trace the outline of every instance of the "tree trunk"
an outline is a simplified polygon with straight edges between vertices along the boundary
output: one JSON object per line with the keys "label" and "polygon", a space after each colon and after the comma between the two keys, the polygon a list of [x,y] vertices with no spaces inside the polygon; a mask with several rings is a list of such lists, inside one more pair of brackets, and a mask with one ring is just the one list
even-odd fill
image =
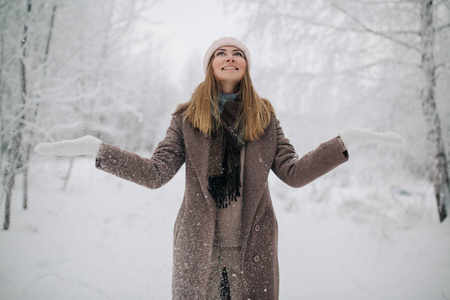
{"label": "tree trunk", "polygon": [[[23,174],[24,178],[23,183],[23,208],[26,209],[28,205],[28,175],[29,149],[29,145],[25,146],[24,144],[25,142],[30,143],[24,140],[22,130],[24,126],[27,116],[26,117],[27,95],[27,89],[26,68],[24,60],[27,56],[27,51],[26,43],[28,39],[28,32],[27,21],[31,13],[31,0],[27,0],[27,18],[25,19],[23,39],[22,40],[21,76],[21,96],[24,113],[22,113],[21,124],[18,124],[18,134],[20,134],[20,143],[18,146],[18,150],[23,153],[19,156],[20,158],[20,166],[24,169]],[[22,147],[24,151],[20,151]]]}
{"label": "tree trunk", "polygon": [[10,212],[12,195],[12,191],[14,187],[15,177],[17,168],[20,164],[20,148],[22,137],[20,130],[18,132],[14,133],[10,144],[7,151],[7,159],[8,163],[5,169],[4,176],[4,182],[6,195],[5,204],[5,214],[3,230],[8,230],[10,225]]}
{"label": "tree trunk", "polygon": [[75,157],[72,157],[70,160],[70,164],[66,174],[63,179],[64,179],[64,182],[62,190],[64,191],[66,188],[68,184],[69,179],[71,174],[71,172],[73,168]]}
{"label": "tree trunk", "polygon": [[31,146],[29,142],[27,142],[27,144],[24,155],[24,159],[23,159],[25,166],[24,164],[23,175],[23,209],[27,209],[28,207],[28,186],[29,180],[28,182],[29,168],[29,163],[28,163],[30,159]]}
{"label": "tree trunk", "polygon": [[[16,115],[20,116],[17,121],[16,120],[11,134],[6,157],[8,163],[5,168],[3,175],[6,194],[5,207],[4,230],[8,230],[10,225],[10,210],[12,198],[12,192],[14,188],[15,181],[15,177],[19,170],[21,168],[29,162],[24,161],[23,140],[23,130],[26,118],[25,109],[26,111],[27,94],[26,65],[25,67],[26,50],[28,35],[28,28],[27,24],[31,10],[31,0],[27,1],[26,15],[21,42],[22,56],[19,63],[20,65],[20,84]],[[26,200],[26,192],[24,196]]]}
{"label": "tree trunk", "polygon": [[[3,96],[4,85],[3,81],[4,59],[4,43],[3,26],[1,26],[0,29],[0,170],[3,170],[3,166],[4,152],[5,147],[3,145],[3,141],[4,123],[4,116],[3,107],[4,103]],[[0,193],[0,204],[3,197],[3,193]],[[3,24],[3,19],[2,22]]]}
{"label": "tree trunk", "polygon": [[14,184],[14,176],[10,176],[13,174],[8,174],[4,176],[4,177],[6,189],[5,206],[5,211],[3,228],[4,230],[8,230],[10,225],[10,209],[11,205],[12,187]]}
{"label": "tree trunk", "polygon": [[[29,169],[29,165],[31,150],[32,152],[31,141],[33,140],[34,132],[31,130],[27,136],[28,140],[25,138],[23,147],[25,152],[23,158],[24,163],[23,168],[23,209],[28,209],[28,197]],[[57,4],[55,3],[52,8],[52,12],[49,25],[49,29],[48,36],[42,62],[43,64],[43,72],[42,76],[46,78],[46,72],[48,57],[50,51],[50,47],[52,36],[55,17],[56,16]],[[32,107],[30,107],[30,115],[28,116],[24,115],[29,119],[27,121],[30,123],[34,123],[36,119],[39,107],[39,102]],[[28,0],[28,15],[31,11],[31,0]],[[24,48],[23,57],[25,58],[26,53]],[[26,94],[26,88],[25,91]]]}
{"label": "tree trunk", "polygon": [[432,156],[432,167],[431,174],[434,185],[435,193],[440,221],[443,221],[447,215],[447,207],[450,201],[450,194],[448,170],[444,142],[442,136],[441,124],[437,110],[435,97],[436,75],[436,69],[433,52],[434,40],[435,33],[433,27],[433,0],[421,0],[421,19],[422,55],[421,66],[424,73],[425,83],[422,94],[422,107],[427,126],[428,136],[427,136]]}
{"label": "tree trunk", "polygon": [[48,57],[50,50],[50,46],[52,38],[53,31],[55,18],[56,15],[57,5],[58,4],[54,3],[52,9],[52,14],[50,20],[49,28],[49,32],[45,49],[43,64],[44,62],[44,76],[46,75],[45,73],[47,61],[48,61]]}

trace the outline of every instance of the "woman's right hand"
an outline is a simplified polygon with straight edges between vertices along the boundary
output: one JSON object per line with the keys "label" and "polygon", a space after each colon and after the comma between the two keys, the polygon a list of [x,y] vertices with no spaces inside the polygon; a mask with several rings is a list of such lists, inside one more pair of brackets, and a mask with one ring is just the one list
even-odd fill
{"label": "woman's right hand", "polygon": [[72,140],[65,140],[57,142],[49,143],[41,143],[35,146],[34,151],[37,153],[45,155],[71,156],[88,155],[97,156],[100,149],[101,144],[104,143],[99,139],[88,135],[86,136]]}

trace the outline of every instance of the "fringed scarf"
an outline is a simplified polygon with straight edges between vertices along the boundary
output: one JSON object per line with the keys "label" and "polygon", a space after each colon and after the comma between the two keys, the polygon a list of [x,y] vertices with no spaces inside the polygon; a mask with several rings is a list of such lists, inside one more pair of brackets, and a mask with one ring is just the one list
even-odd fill
{"label": "fringed scarf", "polygon": [[231,300],[231,296],[230,285],[226,268],[223,268],[222,273],[221,283],[220,290],[220,299],[223,300]]}
{"label": "fringed scarf", "polygon": [[208,190],[211,194],[218,208],[226,208],[232,201],[236,201],[240,194],[241,181],[240,176],[240,153],[245,144],[245,142],[239,138],[239,130],[235,132],[235,123],[239,108],[241,102],[235,101],[228,101],[222,93],[219,103],[219,107],[222,108],[220,116],[221,127],[212,135],[212,141],[210,151],[208,174]]}

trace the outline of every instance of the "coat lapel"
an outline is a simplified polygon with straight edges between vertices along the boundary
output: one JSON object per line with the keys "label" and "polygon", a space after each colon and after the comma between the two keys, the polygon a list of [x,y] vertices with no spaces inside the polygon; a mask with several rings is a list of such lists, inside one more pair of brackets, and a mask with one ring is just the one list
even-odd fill
{"label": "coat lapel", "polygon": [[204,195],[209,195],[208,186],[208,180],[207,176],[208,172],[209,154],[210,156],[211,139],[205,136],[198,130],[189,125],[187,121],[184,124],[184,131],[186,158],[193,167],[195,171],[200,185]]}

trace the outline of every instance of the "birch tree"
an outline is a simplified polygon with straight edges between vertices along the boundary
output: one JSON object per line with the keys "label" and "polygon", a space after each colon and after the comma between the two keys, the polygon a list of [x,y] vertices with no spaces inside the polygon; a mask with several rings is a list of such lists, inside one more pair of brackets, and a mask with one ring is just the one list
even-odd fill
{"label": "birch tree", "polygon": [[441,27],[436,29],[433,21],[436,1],[430,0],[422,0],[420,3],[420,34],[422,39],[421,52],[422,56],[421,61],[421,68],[424,74],[424,84],[422,94],[422,106],[427,126],[428,137],[432,158],[433,165],[431,175],[433,180],[439,215],[441,222],[447,217],[447,209],[450,205],[450,188],[448,172],[448,163],[442,134],[443,130],[438,112],[435,94],[437,79],[437,72],[438,66],[435,62],[434,56],[436,31],[450,27],[450,19],[448,24],[445,24]]}

